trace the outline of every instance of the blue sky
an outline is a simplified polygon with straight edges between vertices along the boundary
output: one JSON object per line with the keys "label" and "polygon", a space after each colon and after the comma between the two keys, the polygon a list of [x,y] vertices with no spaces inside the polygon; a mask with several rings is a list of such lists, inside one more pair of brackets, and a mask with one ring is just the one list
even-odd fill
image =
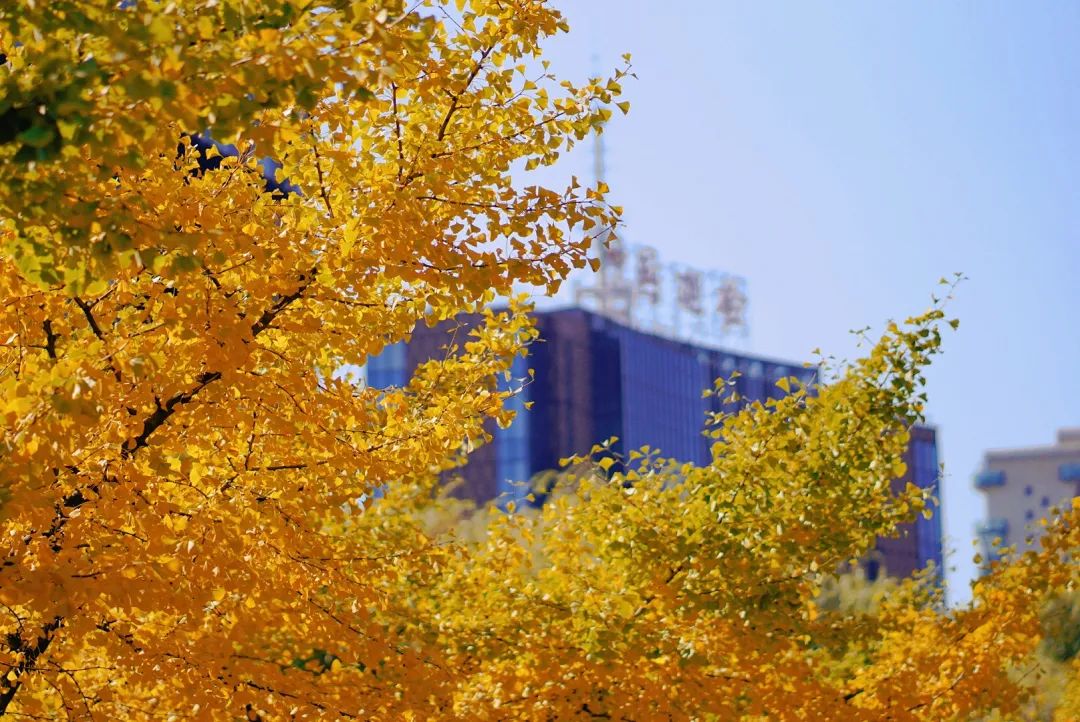
{"label": "blue sky", "polygon": [[[559,74],[582,78],[595,68],[612,68],[630,51],[638,79],[626,85],[631,115],[615,118],[606,135],[608,180],[616,202],[624,206],[627,241],[656,245],[667,259],[735,272],[748,277],[752,328],[748,351],[806,360],[815,346],[844,357],[856,352],[848,330],[925,310],[938,278],[960,270],[968,276],[950,310],[962,320],[929,375],[929,419],[938,426],[946,477],[943,496],[945,529],[956,552],[950,577],[953,600],[967,598],[973,528],[983,504],[970,482],[984,449],[1050,443],[1058,427],[1080,424],[1080,81],[1080,3],[767,3],[576,0],[561,3],[573,32],[549,44],[548,55]],[[557,172],[592,177],[587,147],[565,159]]]}

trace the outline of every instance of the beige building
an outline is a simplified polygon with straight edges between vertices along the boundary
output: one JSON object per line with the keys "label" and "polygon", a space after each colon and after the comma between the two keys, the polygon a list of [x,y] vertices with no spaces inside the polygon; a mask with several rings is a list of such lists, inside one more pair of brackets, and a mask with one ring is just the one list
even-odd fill
{"label": "beige building", "polygon": [[986,496],[987,517],[977,528],[985,558],[992,559],[996,556],[991,540],[999,537],[1004,544],[1022,549],[1028,548],[1039,533],[1039,520],[1046,517],[1052,509],[1080,494],[1080,428],[1060,429],[1056,445],[1049,446],[987,451],[982,470],[975,475],[975,486]]}

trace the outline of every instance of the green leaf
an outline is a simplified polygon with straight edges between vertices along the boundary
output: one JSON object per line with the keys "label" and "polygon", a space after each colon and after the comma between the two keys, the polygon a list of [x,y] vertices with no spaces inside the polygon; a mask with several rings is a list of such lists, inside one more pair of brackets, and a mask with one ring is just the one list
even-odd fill
{"label": "green leaf", "polygon": [[52,129],[42,125],[36,125],[18,134],[17,139],[24,144],[34,148],[45,148],[54,140],[55,134]]}

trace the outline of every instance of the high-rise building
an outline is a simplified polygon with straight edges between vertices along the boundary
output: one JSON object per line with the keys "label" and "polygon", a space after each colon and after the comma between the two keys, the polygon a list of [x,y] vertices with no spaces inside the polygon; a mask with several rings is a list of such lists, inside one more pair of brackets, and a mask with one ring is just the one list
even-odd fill
{"label": "high-rise building", "polygon": [[[791,375],[808,384],[813,381],[818,369],[798,363],[724,351],[675,340],[639,330],[582,308],[535,313],[536,323],[542,341],[531,346],[529,357],[516,359],[513,377],[522,378],[531,367],[536,376],[510,403],[520,413],[508,429],[494,430],[494,442],[475,450],[460,473],[464,481],[461,494],[479,501],[518,498],[527,493],[523,483],[538,473],[559,468],[560,459],[588,451],[592,445],[617,436],[614,451],[625,452],[648,445],[673,458],[705,465],[710,460],[709,441],[701,432],[708,412],[735,411],[739,407],[702,394],[716,379],[740,372],[734,386],[744,404],[784,395],[775,382]],[[936,515],[904,526],[898,538],[881,540],[878,551],[867,563],[871,577],[882,571],[903,576],[931,561],[941,565],[941,515]],[[368,384],[377,387],[402,384],[417,365],[437,355],[449,339],[446,326],[417,328],[408,344],[394,344],[367,365]],[[925,488],[935,486],[938,476],[936,434],[932,428],[916,427],[907,454],[906,477],[893,482],[900,489],[909,481]]]}
{"label": "high-rise building", "polygon": [[[941,513],[939,507],[929,519],[920,515],[915,521],[900,526],[897,536],[878,539],[876,554],[872,554],[864,563],[868,578],[873,579],[883,572],[891,576],[904,577],[926,566],[928,562],[933,561],[940,576],[942,572],[942,534]],[[893,480],[891,486],[894,494],[903,490],[909,482],[923,488],[931,488],[940,499],[937,487],[940,471],[938,457],[936,428],[919,424],[910,430],[910,439],[905,454],[906,471],[903,477]]]}
{"label": "high-rise building", "polygon": [[988,516],[977,528],[985,559],[992,560],[999,554],[993,540],[998,539],[1002,545],[1015,546],[1021,550],[1029,548],[1040,535],[1039,520],[1046,517],[1054,507],[1067,503],[1075,496],[1080,495],[1080,428],[1060,429],[1055,445],[1003,450],[986,451],[982,468],[975,476],[974,484],[985,495]]}

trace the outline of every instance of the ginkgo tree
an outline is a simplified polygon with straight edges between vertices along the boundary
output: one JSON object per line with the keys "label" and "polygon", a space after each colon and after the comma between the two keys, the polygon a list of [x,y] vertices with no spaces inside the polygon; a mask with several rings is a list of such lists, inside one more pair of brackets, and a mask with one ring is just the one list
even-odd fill
{"label": "ginkgo tree", "polygon": [[[577,465],[599,469],[561,485],[540,512],[478,511],[466,536],[432,523],[458,508],[440,492],[441,475],[487,437],[486,421],[510,421],[498,377],[536,336],[522,307],[488,308],[520,283],[555,289],[571,270],[596,262],[588,250],[619,221],[601,186],[552,189],[514,181],[602,127],[620,101],[623,71],[576,85],[553,77],[540,55],[543,39],[567,29],[562,16],[544,0],[416,0],[223,0],[21,2],[0,7],[0,386],[3,420],[0,461],[0,714],[15,719],[857,719],[960,719],[1021,709],[1025,665],[1040,636],[1038,601],[1076,588],[1077,512],[1055,521],[1041,550],[1004,564],[979,583],[974,606],[946,616],[916,587],[893,596],[872,627],[816,603],[824,576],[927,505],[921,490],[890,496],[889,479],[900,473],[906,430],[922,413],[921,371],[940,345],[941,308],[892,328],[838,382],[810,391],[785,380],[786,398],[708,421],[714,460],[699,468],[636,452],[617,467],[602,447]],[[399,388],[370,389],[337,373],[408,336],[416,324],[444,321],[466,311],[484,319]],[[296,193],[268,193],[258,162],[271,157]],[[238,152],[213,164],[191,135],[209,133]]]}
{"label": "ginkgo tree", "polygon": [[[428,554],[430,542],[392,526],[370,537],[344,533],[358,500],[387,484],[409,484],[453,464],[462,447],[483,441],[485,419],[507,420],[494,379],[532,333],[521,312],[500,313],[459,341],[460,352],[423,368],[404,389],[360,389],[334,375],[427,324],[482,307],[520,282],[554,289],[571,268],[585,266],[592,237],[611,229],[617,217],[599,188],[514,185],[510,170],[520,164],[548,164],[610,116],[622,74],[576,86],[556,81],[538,56],[541,40],[566,28],[561,16],[543,1],[475,1],[459,6],[391,1],[81,1],[7,4],[1,9],[0,242],[3,426],[0,711],[12,715],[221,719],[265,706],[270,714],[363,716],[401,695],[392,684],[372,703],[354,666],[357,687],[308,672],[285,673],[277,659],[306,659],[335,640],[347,640],[334,659],[401,662],[403,680],[427,668],[427,654],[373,620],[384,599],[373,579],[395,574],[395,557]],[[190,134],[208,132],[243,151],[204,172]],[[256,159],[273,157],[299,194],[266,194]]]}
{"label": "ginkgo tree", "polygon": [[[833,573],[873,550],[876,537],[896,533],[897,525],[933,508],[926,491],[912,485],[892,497],[889,481],[902,473],[909,426],[922,419],[924,367],[939,349],[944,312],[939,306],[902,324],[892,324],[862,359],[841,369],[837,382],[808,390],[791,377],[778,383],[788,396],[709,419],[705,432],[714,441],[709,465],[681,464],[646,448],[617,460],[603,443],[576,460],[539,511],[524,513],[481,512],[488,532],[481,541],[458,545],[437,575],[400,588],[398,617],[452,660],[453,704],[457,716],[488,719],[923,720],[1030,719],[1042,675],[1080,680],[1077,660],[1060,669],[1038,658],[1046,602],[1080,584],[1080,499],[1051,523],[1038,551],[1009,555],[975,585],[970,606],[945,611],[933,569],[890,585],[870,617],[864,607],[830,602]],[[1060,690],[1054,721],[1076,720],[1079,680]],[[376,528],[395,506],[374,506],[362,522]],[[729,396],[733,381],[720,379],[713,392]]]}

